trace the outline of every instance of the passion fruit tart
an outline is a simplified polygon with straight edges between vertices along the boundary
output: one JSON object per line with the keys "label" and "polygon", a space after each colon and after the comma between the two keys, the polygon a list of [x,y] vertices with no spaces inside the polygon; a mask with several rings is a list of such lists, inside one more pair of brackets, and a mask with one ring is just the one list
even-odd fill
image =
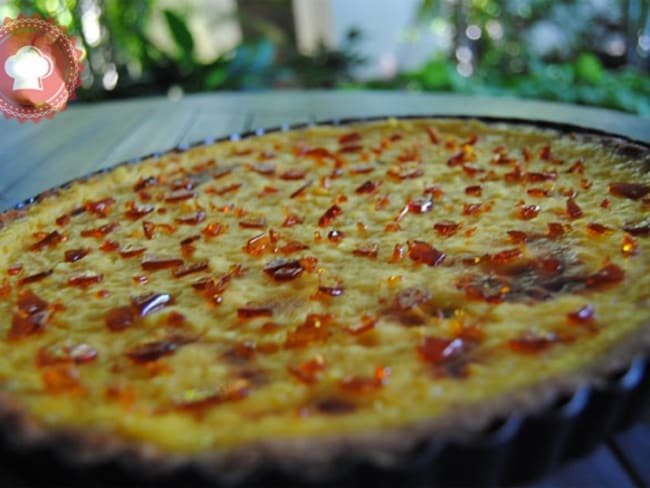
{"label": "passion fruit tart", "polygon": [[540,408],[561,394],[591,382],[647,350],[650,333],[650,151],[644,146],[607,136],[542,128],[524,124],[424,118],[310,127],[192,147],[119,167],[48,193],[29,206],[3,213],[0,236],[0,407],[24,438],[44,440],[64,434],[81,441],[87,453],[133,453],[167,463],[195,462],[221,473],[276,464],[324,465],[344,455],[364,457],[399,455],[423,440],[471,433],[499,417]]}

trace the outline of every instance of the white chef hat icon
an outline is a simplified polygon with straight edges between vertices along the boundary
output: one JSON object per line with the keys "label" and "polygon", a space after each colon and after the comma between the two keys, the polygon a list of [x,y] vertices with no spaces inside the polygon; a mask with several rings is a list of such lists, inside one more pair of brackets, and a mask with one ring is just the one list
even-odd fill
{"label": "white chef hat icon", "polygon": [[4,66],[5,71],[10,77],[14,79],[13,90],[34,90],[43,91],[42,80],[51,75],[53,71],[53,63],[49,57],[45,55],[35,46],[24,46],[18,50],[15,54],[7,59]]}

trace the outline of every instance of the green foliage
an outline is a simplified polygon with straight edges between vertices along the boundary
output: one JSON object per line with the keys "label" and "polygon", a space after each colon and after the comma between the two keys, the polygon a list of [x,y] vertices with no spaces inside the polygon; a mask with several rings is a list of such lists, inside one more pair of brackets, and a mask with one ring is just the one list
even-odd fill
{"label": "green foliage", "polygon": [[[104,34],[100,44],[89,45],[81,30],[82,3],[77,0],[8,0],[9,7],[27,14],[35,13],[56,19],[84,42],[89,59],[88,68],[95,81],[80,91],[80,99],[87,100],[166,93],[171,86],[179,86],[186,92],[220,90],[248,90],[280,87],[370,89],[399,89],[532,98],[600,106],[650,116],[650,78],[640,69],[629,67],[615,69],[602,63],[604,57],[592,49],[597,42],[595,30],[588,24],[578,26],[577,35],[561,57],[554,54],[542,59],[531,52],[521,34],[535,22],[545,19],[553,8],[570,8],[572,2],[565,0],[530,0],[518,3],[526,8],[506,12],[502,2],[494,0],[466,0],[454,2],[422,0],[416,13],[418,20],[427,26],[432,19],[445,18],[455,29],[454,41],[455,45],[468,22],[483,27],[483,36],[470,44],[475,55],[474,73],[468,77],[459,75],[455,58],[435,55],[417,69],[400,73],[390,80],[356,81],[353,70],[366,61],[358,54],[358,43],[362,38],[360,30],[351,30],[340,47],[334,50],[321,43],[309,56],[296,50],[295,43],[281,27],[251,9],[241,8],[234,15],[248,34],[240,45],[209,62],[197,60],[196,41],[188,25],[186,13],[179,7],[162,10],[157,0],[99,0],[102,10],[100,21]],[[166,50],[152,39],[149,29],[155,16],[161,18],[172,48]],[[102,85],[102,74],[109,64],[117,67],[120,81],[113,91],[106,91]],[[484,27],[497,19],[503,29],[503,37],[491,39]],[[272,0],[272,12],[290,8],[290,0]],[[239,0],[240,8],[248,3]]]}
{"label": "green foliage", "polygon": [[630,67],[617,70],[606,70],[593,54],[583,53],[573,62],[550,64],[545,64],[537,60],[530,63],[522,73],[516,74],[504,72],[495,66],[479,68],[474,76],[466,78],[458,74],[452,61],[440,59],[429,62],[420,69],[398,75],[395,79],[389,81],[351,84],[347,84],[346,88],[381,88],[406,89],[426,91],[450,91],[468,94],[506,96],[541,99],[598,106],[631,112],[650,117],[650,78],[640,70]]}
{"label": "green foliage", "polygon": [[173,11],[167,9],[163,11],[166,22],[173,39],[176,46],[176,58],[180,64],[191,68],[194,63],[194,41],[191,33],[184,21],[178,14]]}

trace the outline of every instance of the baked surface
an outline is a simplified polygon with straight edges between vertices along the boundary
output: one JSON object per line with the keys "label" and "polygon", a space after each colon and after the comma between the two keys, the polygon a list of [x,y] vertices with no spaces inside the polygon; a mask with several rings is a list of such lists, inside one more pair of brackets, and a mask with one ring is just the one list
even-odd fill
{"label": "baked surface", "polygon": [[457,429],[550,397],[554,391],[643,348],[650,317],[650,162],[646,148],[628,152],[607,139],[524,126],[460,120],[415,119],[297,130],[191,148],[77,182],[21,212],[7,214],[0,236],[0,381],[3,403],[41,433],[66,431],[134,446],[149,445],[162,455],[195,457],[236,452],[277,442],[330,447],[314,454],[294,449],[293,456],[318,458],[358,439],[383,436],[402,448],[425,436]]}

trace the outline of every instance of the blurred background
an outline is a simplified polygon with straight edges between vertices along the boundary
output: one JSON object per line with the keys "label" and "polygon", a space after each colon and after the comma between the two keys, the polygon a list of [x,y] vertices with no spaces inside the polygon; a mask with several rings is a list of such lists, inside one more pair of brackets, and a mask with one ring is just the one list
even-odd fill
{"label": "blurred background", "polygon": [[466,93],[543,99],[613,108],[650,117],[650,0],[196,0],[0,0],[0,18],[36,13],[54,19],[76,36],[86,58],[83,85],[78,94],[80,102],[165,94],[173,99],[197,91],[288,89],[292,88],[383,89]]}

